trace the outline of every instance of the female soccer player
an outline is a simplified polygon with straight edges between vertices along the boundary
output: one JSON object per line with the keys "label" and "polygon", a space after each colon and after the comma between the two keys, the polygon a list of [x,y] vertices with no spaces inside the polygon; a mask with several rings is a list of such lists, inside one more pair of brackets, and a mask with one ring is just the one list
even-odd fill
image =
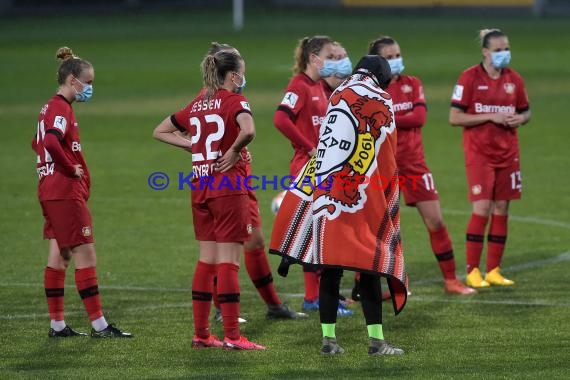
{"label": "female soccer player", "polygon": [[91,215],[87,206],[90,189],[90,175],[82,153],[78,126],[72,106],[73,101],[87,102],[93,93],[94,68],[89,62],[74,55],[70,48],[64,46],[57,51],[56,56],[61,62],[58,71],[58,91],[42,108],[38,119],[37,132],[32,141],[32,148],[37,153],[38,195],[45,221],[44,228],[44,239],[49,239],[49,252],[47,266],[44,272],[44,284],[51,321],[48,337],[67,337],[88,335],[74,330],[64,322],[64,285],[67,267],[73,257],[75,265],[75,283],[92,325],[91,336],[96,338],[109,337],[133,337],[130,333],[124,332],[107,323],[102,310],[96,273],[96,256]]}
{"label": "female soccer player", "polygon": [[[247,190],[250,207],[252,230],[250,239],[244,243],[244,260],[247,272],[258,292],[267,306],[266,318],[270,319],[288,319],[307,318],[307,314],[294,311],[282,302],[275,288],[270,266],[265,249],[265,240],[262,228],[258,202],[255,191],[248,188]],[[207,54],[212,55],[220,51],[232,51],[239,55],[239,51],[231,45],[213,42]],[[251,157],[246,147],[242,153],[242,157],[245,162],[247,176],[252,175]],[[216,307],[215,319],[221,322],[222,318],[217,297],[214,293],[213,299]],[[240,323],[246,323],[245,319],[239,318]]]}
{"label": "female soccer player", "polygon": [[475,294],[475,290],[462,284],[456,277],[456,267],[452,243],[443,219],[437,190],[430,170],[426,164],[422,141],[422,128],[425,123],[427,109],[421,80],[415,77],[402,74],[404,67],[399,44],[392,37],[384,36],[370,42],[368,53],[380,55],[387,60],[390,65],[392,76],[391,81],[386,91],[392,96],[396,125],[398,133],[397,163],[400,175],[404,179],[401,188],[407,206],[416,206],[428,231],[432,249],[444,278],[444,288],[447,293],[466,295]]}
{"label": "female soccer player", "polygon": [[[516,71],[508,67],[511,57],[509,41],[505,33],[498,29],[487,29],[479,31],[483,60],[480,64],[470,67],[461,74],[453,91],[449,119],[450,125],[463,127],[463,145],[469,194],[469,199],[472,203],[472,215],[467,227],[466,240],[467,266],[467,285],[480,288],[492,285],[514,285],[513,281],[501,276],[500,267],[507,236],[508,207],[511,200],[520,199],[522,187],[517,129],[530,120],[531,113],[523,79]],[[486,274],[484,280],[479,269],[480,258],[483,248],[484,236],[489,216],[491,220],[487,238]]]}
{"label": "female soccer player", "polygon": [[[241,158],[241,152],[255,137],[255,129],[249,103],[240,93],[245,85],[245,63],[240,55],[229,51],[221,51],[213,55],[207,55],[201,64],[205,90],[182,110],[165,119],[155,128],[153,136],[163,142],[180,147],[191,149],[195,185],[191,192],[194,231],[200,247],[200,254],[192,284],[193,311],[195,334],[192,340],[192,347],[224,347],[228,349],[263,350],[264,346],[251,342],[240,334],[239,324],[240,296],[238,275],[240,255],[243,249],[243,243],[249,239],[251,232],[251,224],[247,191],[239,182],[246,174],[246,164]],[[221,309],[225,335],[222,342],[209,332],[209,319],[215,275],[217,278],[217,291]],[[173,134],[177,130],[190,133],[191,142]]]}
{"label": "female soccer player", "polygon": [[[326,73],[327,61],[334,59],[334,41],[327,36],[314,36],[301,39],[295,51],[295,64],[293,68],[294,75],[285,89],[285,94],[274,116],[274,123],[277,129],[290,140],[294,151],[290,164],[290,175],[296,177],[301,169],[316,152],[316,146],[318,142],[318,135],[321,122],[326,112],[328,97],[320,80]],[[306,311],[318,310],[319,276],[315,268],[306,264],[303,269],[304,273],[305,293],[302,309]],[[285,258],[280,265],[279,273],[286,275],[288,266]],[[353,313],[339,304],[341,314],[348,315]]]}

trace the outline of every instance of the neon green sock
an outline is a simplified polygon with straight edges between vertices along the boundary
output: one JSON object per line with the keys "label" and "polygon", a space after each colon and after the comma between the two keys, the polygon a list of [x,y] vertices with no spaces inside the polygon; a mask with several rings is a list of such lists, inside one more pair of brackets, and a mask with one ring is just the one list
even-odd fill
{"label": "neon green sock", "polygon": [[373,324],[371,325],[367,325],[368,334],[370,338],[373,338],[383,340],[384,338],[382,326],[382,324]]}
{"label": "neon green sock", "polygon": [[329,324],[321,323],[322,330],[323,334],[323,337],[336,338],[335,331],[336,324]]}

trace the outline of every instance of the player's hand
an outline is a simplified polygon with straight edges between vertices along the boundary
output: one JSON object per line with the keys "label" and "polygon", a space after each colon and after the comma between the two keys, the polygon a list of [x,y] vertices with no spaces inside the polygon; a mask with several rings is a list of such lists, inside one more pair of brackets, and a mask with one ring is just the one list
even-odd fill
{"label": "player's hand", "polygon": [[84,172],[82,168],[82,165],[78,164],[77,165],[73,165],[75,173],[74,174],[76,178],[82,179]]}
{"label": "player's hand", "polygon": [[241,158],[240,152],[237,152],[232,149],[230,149],[220,158],[216,161],[215,166],[215,170],[222,173],[227,171],[231,169]]}
{"label": "player's hand", "polygon": [[507,117],[511,115],[504,113],[493,113],[492,115],[491,113],[490,121],[496,124],[504,126],[507,126]]}
{"label": "player's hand", "polygon": [[512,128],[517,128],[524,122],[524,118],[522,115],[518,114],[512,114],[514,115],[509,115],[506,117],[506,121],[507,125],[508,126]]}
{"label": "player's hand", "polygon": [[243,160],[247,162],[247,163],[251,163],[252,159],[252,156],[249,150],[246,148],[242,154],[241,156]]}
{"label": "player's hand", "polygon": [[314,148],[312,149],[308,152],[308,154],[311,158],[312,157],[316,155],[317,151],[317,150],[318,149]]}

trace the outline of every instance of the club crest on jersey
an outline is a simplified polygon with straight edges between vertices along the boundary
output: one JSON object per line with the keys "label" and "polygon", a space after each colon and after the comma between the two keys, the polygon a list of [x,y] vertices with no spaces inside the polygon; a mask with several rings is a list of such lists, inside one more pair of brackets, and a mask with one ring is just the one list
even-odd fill
{"label": "club crest on jersey", "polygon": [[248,224],[246,228],[247,228],[247,232],[250,236],[251,235],[253,231],[253,227],[252,224]]}
{"label": "club crest on jersey", "polygon": [[473,185],[471,189],[473,195],[480,195],[482,191],[482,186],[480,185]]}
{"label": "club crest on jersey", "polygon": [[59,115],[54,118],[54,122],[53,127],[57,129],[63,133],[64,134],[66,130],[67,120],[64,118],[66,117],[60,116]]}
{"label": "club crest on jersey", "polygon": [[509,94],[513,94],[515,91],[515,84],[511,83],[505,83],[503,86],[506,93]]}
{"label": "club crest on jersey", "polygon": [[90,227],[88,226],[86,226],[82,228],[82,234],[84,237],[88,237],[91,236],[92,232]]}
{"label": "club crest on jersey", "polygon": [[[329,219],[335,219],[343,212],[355,212],[362,209],[366,201],[366,177],[376,168],[376,147],[384,141],[387,133],[392,133],[395,128],[391,111],[381,94],[374,92],[363,86],[353,86],[333,94],[330,100],[330,108],[326,115],[317,149],[317,153],[306,166],[307,174],[312,175],[314,185],[315,174],[320,182],[314,190],[313,199],[313,215],[325,215]],[[334,181],[341,181],[340,188],[331,184],[335,175]],[[306,194],[307,188],[297,189]]]}
{"label": "club crest on jersey", "polygon": [[410,85],[406,84],[405,84],[401,86],[401,89],[402,93],[411,93],[413,89]]}
{"label": "club crest on jersey", "polygon": [[292,92],[287,92],[284,97],[281,103],[283,105],[287,106],[291,108],[295,108],[296,103],[298,99],[298,95]]}

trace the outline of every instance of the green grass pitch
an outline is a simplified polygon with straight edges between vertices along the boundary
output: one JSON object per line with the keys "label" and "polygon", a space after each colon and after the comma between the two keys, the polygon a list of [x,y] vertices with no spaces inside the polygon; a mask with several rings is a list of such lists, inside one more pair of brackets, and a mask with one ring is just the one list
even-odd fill
{"label": "green grass pitch", "polygon": [[[298,378],[549,379],[569,378],[570,322],[570,223],[568,99],[570,92],[570,25],[566,19],[539,19],[520,17],[410,16],[377,12],[292,12],[281,15],[259,11],[246,13],[246,27],[241,33],[233,32],[229,12],[187,12],[110,16],[74,15],[2,19],[0,23],[0,169],[0,378]],[[367,336],[360,308],[352,318],[339,318],[337,335],[347,354],[327,359],[320,356],[320,325],[314,313],[308,321],[266,322],[264,305],[241,267],[242,313],[249,321],[242,333],[270,348],[265,352],[232,352],[190,349],[192,326],[189,290],[198,248],[193,238],[187,190],[152,191],[146,183],[150,172],[163,171],[172,177],[191,170],[190,156],[151,139],[153,126],[191,100],[200,87],[199,61],[212,40],[234,44],[246,59],[247,88],[245,92],[252,106],[258,135],[251,147],[256,175],[286,175],[291,148],[272,124],[273,114],[289,79],[296,41],[305,35],[328,34],[345,45],[354,63],[365,52],[369,41],[382,33],[396,37],[402,47],[407,73],[423,79],[429,110],[423,137],[427,158],[438,187],[445,218],[454,243],[460,275],[465,265],[464,232],[471,208],[467,201],[460,132],[447,124],[450,94],[460,72],[481,59],[475,31],[488,26],[502,27],[512,40],[513,66],[525,77],[534,118],[520,130],[524,184],[523,200],[512,204],[504,271],[517,282],[513,288],[484,290],[471,299],[443,295],[439,271],[417,211],[404,207],[401,214],[404,245],[412,295],[403,313],[395,318],[389,305],[384,307],[385,336],[407,351],[403,357],[369,358],[366,353]],[[133,340],[47,340],[48,319],[42,281],[48,245],[41,238],[42,217],[36,195],[35,158],[30,146],[40,108],[56,89],[55,49],[65,44],[95,65],[94,99],[88,104],[74,106],[81,129],[82,146],[94,180],[91,199],[102,299],[107,318],[136,335]],[[66,321],[79,330],[88,330],[89,324],[69,272],[67,280]],[[276,286],[286,302],[299,309],[303,287],[300,269],[294,267],[286,280],[275,275]],[[271,231],[270,201],[278,191],[258,191],[266,237]],[[342,288],[351,287],[352,273],[345,273]],[[214,332],[221,334],[221,325],[214,325]],[[279,258],[270,257],[274,269]]]}

